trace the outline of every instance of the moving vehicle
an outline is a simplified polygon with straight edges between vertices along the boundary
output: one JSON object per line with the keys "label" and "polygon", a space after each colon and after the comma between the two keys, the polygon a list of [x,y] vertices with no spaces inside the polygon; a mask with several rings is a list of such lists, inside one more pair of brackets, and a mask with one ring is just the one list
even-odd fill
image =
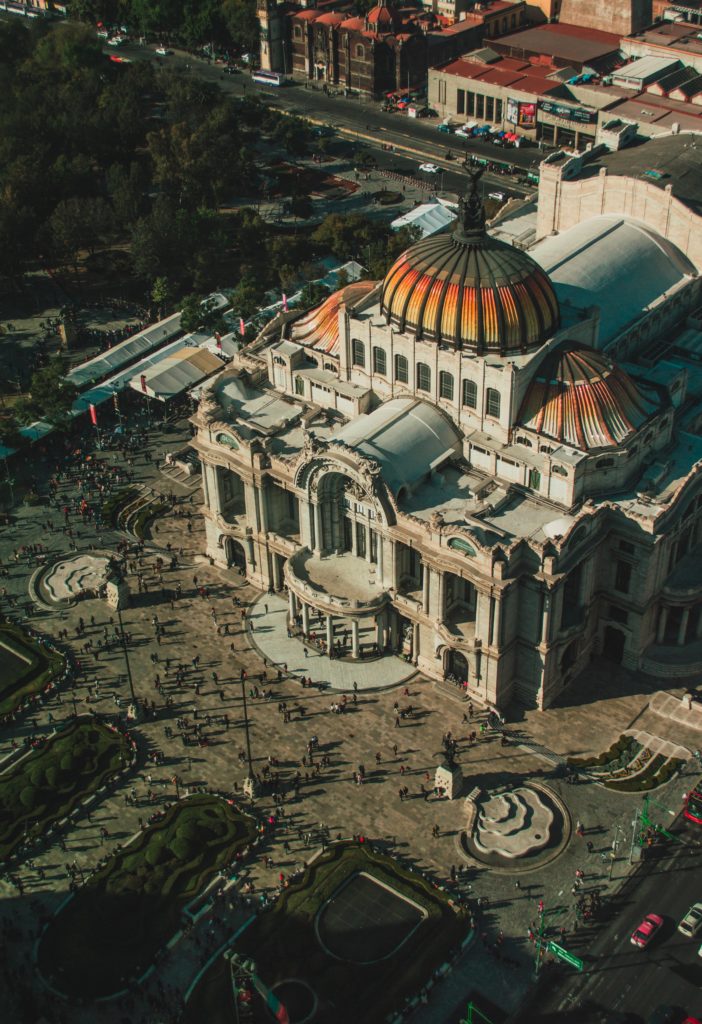
{"label": "moving vehicle", "polygon": [[167,48],[163,47],[159,47],[154,51],[160,56],[169,56],[173,54],[173,51]]}
{"label": "moving vehicle", "polygon": [[437,126],[438,131],[449,134],[453,133],[453,126],[446,122],[443,122]]}
{"label": "moving vehicle", "polygon": [[223,69],[223,73],[231,75],[234,74],[241,74],[240,69],[233,65],[226,65]]}
{"label": "moving vehicle", "polygon": [[419,166],[419,170],[426,173],[435,174],[439,172],[439,167],[432,163],[424,163]]}
{"label": "moving vehicle", "polygon": [[655,914],[648,914],[634,931],[631,936],[630,941],[633,945],[643,949],[646,948],[655,936],[663,924],[663,918]]}
{"label": "moving vehicle", "polygon": [[252,71],[251,75],[252,81],[262,84],[273,86],[281,86],[285,84],[287,78],[282,73],[275,72],[260,69]]}
{"label": "moving vehicle", "polygon": [[702,903],[697,901],[689,910],[678,926],[678,931],[689,937],[694,937],[702,927]]}
{"label": "moving vehicle", "polygon": [[698,824],[702,824],[702,792],[693,789],[686,797],[684,803],[683,815],[685,819],[694,822]]}
{"label": "moving vehicle", "polygon": [[506,197],[504,192],[496,190],[488,193],[488,198],[494,200],[498,202],[504,202]]}

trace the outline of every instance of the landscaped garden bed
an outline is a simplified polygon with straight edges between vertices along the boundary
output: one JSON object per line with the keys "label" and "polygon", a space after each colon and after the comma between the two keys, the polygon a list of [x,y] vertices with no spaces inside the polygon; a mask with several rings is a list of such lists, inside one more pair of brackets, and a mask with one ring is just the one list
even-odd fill
{"label": "landscaped garden bed", "polygon": [[[419,874],[407,870],[390,857],[373,852],[365,845],[338,843],[321,855],[285,890],[275,904],[259,916],[235,942],[235,953],[255,963],[257,976],[283,1000],[286,988],[313,992],[316,1005],[315,1024],[385,1020],[390,1012],[402,1009],[429,982],[433,974],[465,940],[469,926],[465,911],[454,909],[448,896]],[[188,1024],[206,1020],[214,1024],[232,1020],[231,982],[217,963],[195,988],[188,1003],[186,1017]],[[301,1018],[293,1006],[288,1006],[291,1022]]]}
{"label": "landscaped garden bed", "polygon": [[572,767],[587,770],[593,779],[601,782],[610,790],[622,792],[640,792],[653,789],[667,782],[679,769],[684,762],[677,758],[669,758],[665,755],[659,754],[653,755],[651,750],[640,743],[631,736],[623,734],[608,750],[601,754],[586,758],[569,758],[567,763]]}
{"label": "landscaped garden bed", "polygon": [[659,754],[649,760],[644,770],[628,778],[609,781],[605,781],[605,786],[612,790],[622,792],[642,792],[651,790],[668,782],[685,762],[678,758],[668,758],[664,755]]}
{"label": "landscaped garden bed", "polygon": [[108,860],[58,913],[42,937],[38,951],[38,965],[42,974],[55,988],[70,998],[94,999],[115,994],[144,973],[180,927],[183,910],[214,877],[254,843],[257,833],[255,820],[219,796],[197,795],[174,804],[140,835]]}
{"label": "landscaped garden bed", "polygon": [[124,487],[115,492],[103,502],[101,509],[101,518],[104,524],[116,527],[119,523],[119,515],[121,511],[138,498],[140,493],[138,489],[133,487]]}
{"label": "landscaped garden bed", "polygon": [[29,844],[44,836],[53,825],[73,812],[82,801],[93,794],[131,762],[134,755],[133,741],[115,729],[90,718],[73,720],[65,729],[46,740],[29,755],[0,774],[0,861],[6,861],[16,854],[24,844]]}
{"label": "landscaped garden bed", "polygon": [[148,524],[153,520],[164,515],[170,510],[171,506],[170,502],[163,500],[158,500],[149,503],[140,508],[134,519],[130,522],[129,526],[132,533],[139,539],[145,539]]}
{"label": "landscaped garden bed", "polygon": [[66,659],[51,645],[40,642],[18,626],[3,621],[0,625],[0,719],[13,714],[24,705],[40,695],[66,672]]}

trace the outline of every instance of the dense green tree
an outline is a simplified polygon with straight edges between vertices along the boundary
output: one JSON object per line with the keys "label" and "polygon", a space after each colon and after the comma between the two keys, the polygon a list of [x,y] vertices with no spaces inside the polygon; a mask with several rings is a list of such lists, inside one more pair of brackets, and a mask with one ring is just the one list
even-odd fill
{"label": "dense green tree", "polygon": [[261,279],[246,274],[229,294],[229,298],[233,309],[237,316],[247,319],[256,313],[260,308],[265,296],[265,286]]}
{"label": "dense green tree", "polygon": [[173,289],[171,284],[166,277],[161,276],[156,278],[151,289],[151,297],[157,308],[157,316],[161,320],[165,309],[170,305],[173,299]]}
{"label": "dense green tree", "polygon": [[297,305],[301,308],[307,309],[317,306],[327,298],[330,293],[328,287],[317,281],[309,281],[301,291]]}
{"label": "dense green tree", "polygon": [[188,333],[203,329],[214,332],[226,333],[228,328],[222,314],[214,308],[214,300],[198,294],[190,294],[183,299],[181,305],[181,328]]}
{"label": "dense green tree", "polygon": [[235,47],[243,52],[257,52],[259,43],[259,24],[256,15],[256,0],[223,0],[221,14],[224,26]]}
{"label": "dense green tree", "polygon": [[45,419],[57,424],[65,423],[68,419],[73,403],[78,395],[77,388],[65,379],[66,367],[65,361],[60,357],[55,357],[45,366],[33,373],[29,390],[29,399],[23,404],[17,403],[15,410],[17,418],[25,422],[30,422],[36,419]]}

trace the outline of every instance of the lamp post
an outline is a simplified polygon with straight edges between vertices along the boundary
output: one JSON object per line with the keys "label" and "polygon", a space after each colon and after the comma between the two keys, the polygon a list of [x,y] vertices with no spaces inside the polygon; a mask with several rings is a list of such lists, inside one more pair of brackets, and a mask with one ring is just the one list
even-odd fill
{"label": "lamp post", "polygon": [[121,614],[121,610],[118,606],[116,609],[120,632],[121,643],[124,657],[131,700],[135,714],[138,706],[134,688],[129,659],[125,632],[123,626],[123,622]]}
{"label": "lamp post", "polygon": [[241,682],[243,711],[244,715],[244,725],[247,759],[248,775],[243,784],[244,793],[250,798],[255,797],[258,787],[258,780],[254,772],[252,760],[249,723],[246,696],[246,682],[242,677]]}

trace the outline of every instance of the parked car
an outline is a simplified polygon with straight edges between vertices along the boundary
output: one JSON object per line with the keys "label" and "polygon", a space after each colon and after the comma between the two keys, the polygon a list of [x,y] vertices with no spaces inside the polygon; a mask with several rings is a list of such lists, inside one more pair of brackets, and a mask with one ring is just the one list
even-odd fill
{"label": "parked car", "polygon": [[435,174],[439,172],[439,167],[432,163],[424,163],[419,166],[419,170],[424,173]]}
{"label": "parked car", "polygon": [[663,918],[655,914],[648,914],[634,931],[631,936],[630,940],[632,944],[642,949],[646,948],[655,936],[663,924]]}
{"label": "parked car", "polygon": [[453,126],[445,122],[443,122],[437,126],[438,131],[445,133],[450,134],[454,132]]}
{"label": "parked car", "polygon": [[689,910],[678,926],[678,931],[688,937],[694,937],[702,927],[702,903],[697,901]]}
{"label": "parked car", "polygon": [[506,197],[503,191],[496,190],[488,193],[488,198],[494,200],[498,202],[504,202]]}
{"label": "parked car", "polygon": [[226,65],[223,69],[223,73],[231,75],[235,74],[239,74],[241,73],[240,69],[233,65]]}

